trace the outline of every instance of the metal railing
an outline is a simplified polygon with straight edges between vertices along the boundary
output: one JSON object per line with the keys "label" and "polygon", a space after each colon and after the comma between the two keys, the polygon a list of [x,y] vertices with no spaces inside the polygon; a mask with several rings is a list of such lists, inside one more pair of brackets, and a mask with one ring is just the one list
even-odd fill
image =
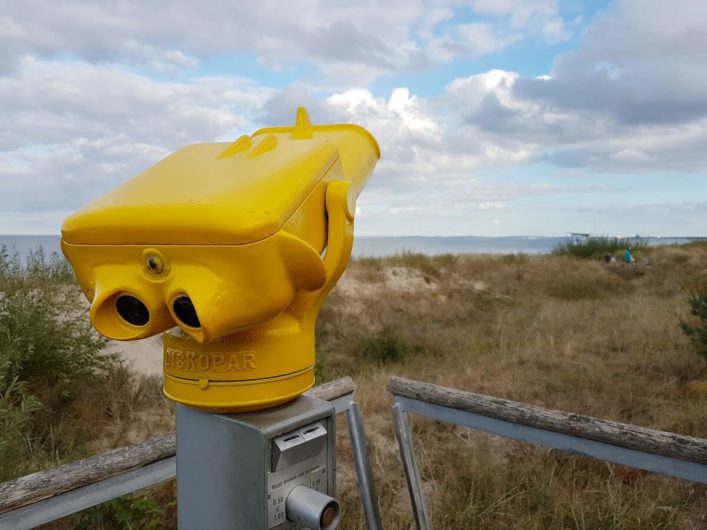
{"label": "metal railing", "polygon": [[[558,450],[599,459],[693,481],[707,483],[707,440],[538,407],[521,403],[401,378],[392,377],[387,387],[394,397],[393,418],[417,528],[422,529],[432,528],[424,497],[407,416],[410,413]],[[175,434],[169,433],[138,444],[118,449],[52,469],[39,472],[0,484],[0,529],[24,530],[58,519],[115,498],[174,478],[176,470]],[[381,528],[380,515],[372,479],[360,409],[353,399],[354,383],[347,377],[313,388],[307,395],[333,403],[337,414],[346,413],[355,469],[367,528],[373,530]]]}
{"label": "metal railing", "polygon": [[432,527],[424,496],[407,417],[410,413],[550,448],[702,483],[707,483],[707,440],[538,407],[521,403],[401,378],[392,377],[387,388],[394,396],[393,415],[396,435],[401,454],[417,528],[426,530]]}
{"label": "metal railing", "polygon": [[[97,455],[55,468],[38,472],[0,484],[0,530],[22,530],[32,528],[61,518],[110,500],[165,481],[174,478],[176,473],[175,436],[173,432],[143,442]],[[375,530],[380,529],[380,517],[367,454],[364,429],[358,404],[353,401],[354,383],[349,376],[315,387],[307,392],[308,396],[328,401],[334,405],[337,414],[346,412],[360,494],[368,529]]]}

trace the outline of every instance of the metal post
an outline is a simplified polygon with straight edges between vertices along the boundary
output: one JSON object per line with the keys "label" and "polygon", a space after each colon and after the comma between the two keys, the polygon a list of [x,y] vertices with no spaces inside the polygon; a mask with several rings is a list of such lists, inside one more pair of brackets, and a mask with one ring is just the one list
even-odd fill
{"label": "metal post", "polygon": [[398,441],[413,509],[417,530],[431,530],[432,526],[427,509],[422,489],[422,485],[416,460],[411,436],[405,412],[399,403],[393,404],[393,414],[396,437]]}
{"label": "metal post", "polygon": [[360,410],[358,403],[352,401],[349,405],[347,412],[347,420],[351,440],[354,463],[359,485],[359,490],[366,522],[366,526],[368,530],[379,530],[381,526],[379,508],[377,500],[369,462],[364,430]]}
{"label": "metal post", "polygon": [[335,529],[339,516],[338,502],[333,498],[335,483],[335,409],[330,403],[305,396],[301,396],[287,404],[263,411],[235,414],[217,414],[203,412],[181,405],[176,409],[178,522],[180,530],[255,530],[299,528],[300,523],[318,523],[313,528],[327,530]]}

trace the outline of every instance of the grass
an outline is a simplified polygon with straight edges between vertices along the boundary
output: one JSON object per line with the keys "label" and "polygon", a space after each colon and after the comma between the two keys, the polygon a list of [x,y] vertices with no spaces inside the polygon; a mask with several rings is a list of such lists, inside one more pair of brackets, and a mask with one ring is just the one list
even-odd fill
{"label": "grass", "polygon": [[[364,416],[384,528],[407,528],[413,523],[390,421],[390,398],[384,388],[389,375],[398,375],[543,406],[702,437],[707,436],[707,395],[702,390],[707,370],[679,323],[690,313],[683,284],[707,271],[707,245],[648,248],[640,252],[651,259],[650,267],[604,266],[599,259],[592,260],[559,254],[544,256],[462,256],[455,259],[411,256],[383,259],[375,268],[373,263],[353,263],[326,305],[319,323],[319,349],[326,358],[329,377],[348,374],[354,377]],[[436,422],[413,418],[412,427],[423,480],[435,528],[451,529],[466,528],[702,528],[706,523],[707,489],[703,486],[580,457],[571,456]],[[363,528],[363,521],[343,435],[338,473],[344,504],[343,528]],[[379,353],[388,351],[389,338],[394,336],[396,344],[405,344],[405,356],[380,354],[387,362],[371,362],[371,341]]]}
{"label": "grass", "polygon": [[[599,260],[560,254],[541,256],[428,256],[409,254],[382,259],[354,260],[324,306],[317,325],[318,381],[349,375],[355,379],[364,419],[371,462],[385,529],[408,529],[414,524],[391,422],[390,397],[384,389],[389,376],[397,375],[577,413],[703,437],[707,436],[707,366],[679,324],[690,319],[687,288],[707,274],[707,244],[641,249],[651,266],[603,265]],[[442,423],[412,417],[411,425],[423,482],[435,528],[582,529],[706,528],[707,487],[541,448]],[[139,379],[121,366],[67,402],[58,430],[72,433],[78,452],[60,449],[18,453],[13,462],[28,459],[23,471],[150,436],[171,425],[171,412],[159,395],[159,381]],[[174,527],[174,485],[170,484],[53,525],[57,528],[89,527],[122,528],[155,525]],[[364,528],[344,417],[338,419],[337,489],[344,513],[340,529]],[[34,390],[21,378],[4,387],[12,396],[14,422],[34,425]],[[12,434],[3,428],[2,440]]]}

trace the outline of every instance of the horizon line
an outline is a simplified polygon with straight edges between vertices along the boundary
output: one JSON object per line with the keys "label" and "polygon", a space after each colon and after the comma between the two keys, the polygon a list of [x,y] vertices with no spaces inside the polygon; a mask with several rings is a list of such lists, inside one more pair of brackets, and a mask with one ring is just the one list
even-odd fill
{"label": "horizon line", "polygon": [[[475,235],[471,234],[457,235],[425,235],[417,234],[395,235],[384,234],[382,235],[356,235],[354,239],[367,238],[542,238],[546,239],[571,238],[580,235],[592,238],[638,239],[707,239],[707,235],[698,236],[694,235],[623,235],[595,234],[568,232],[563,235],[545,235],[523,234],[499,235]],[[61,238],[61,234],[9,234],[1,233],[0,237],[54,237]]]}

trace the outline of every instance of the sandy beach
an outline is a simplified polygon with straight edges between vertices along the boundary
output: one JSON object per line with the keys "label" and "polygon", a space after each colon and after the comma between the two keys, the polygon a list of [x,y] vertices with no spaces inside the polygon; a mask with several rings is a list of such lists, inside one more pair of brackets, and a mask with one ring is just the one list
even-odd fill
{"label": "sandy beach", "polygon": [[126,361],[129,367],[139,373],[147,375],[162,375],[163,342],[161,334],[156,336],[141,340],[131,341],[111,341],[105,351],[114,352],[119,352]]}

